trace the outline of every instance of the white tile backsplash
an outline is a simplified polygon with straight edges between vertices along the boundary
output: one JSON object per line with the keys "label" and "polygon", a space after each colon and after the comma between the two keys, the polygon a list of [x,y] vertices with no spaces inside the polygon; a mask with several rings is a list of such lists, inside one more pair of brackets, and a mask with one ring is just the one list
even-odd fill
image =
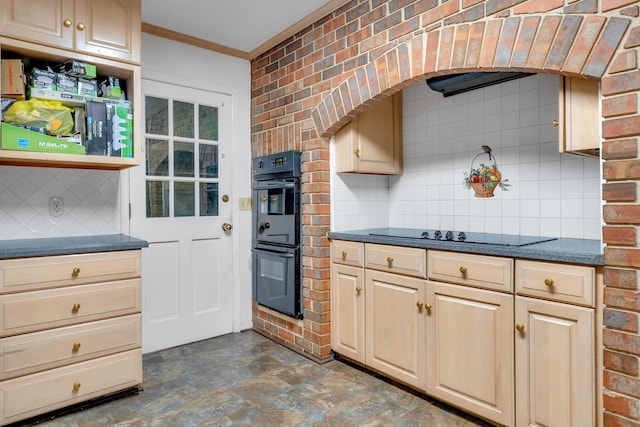
{"label": "white tile backsplash", "polygon": [[[512,234],[543,235],[571,238],[601,239],[601,198],[600,161],[594,158],[558,153],[558,129],[550,124],[558,116],[558,75],[535,75],[445,98],[439,93],[430,90],[423,81],[403,90],[403,130],[404,170],[401,176],[352,175],[332,173],[332,230],[337,231],[375,227],[427,228]],[[508,191],[497,189],[493,198],[477,198],[462,185],[464,174],[483,144],[491,146],[503,176],[513,185]]]}
{"label": "white tile backsplash", "polygon": [[[89,170],[4,166],[0,166],[0,239],[11,239],[74,236],[104,234],[115,234],[121,232],[120,215],[120,172],[116,171]],[[57,217],[51,216],[49,210],[49,197],[62,196],[64,203],[64,215]]]}

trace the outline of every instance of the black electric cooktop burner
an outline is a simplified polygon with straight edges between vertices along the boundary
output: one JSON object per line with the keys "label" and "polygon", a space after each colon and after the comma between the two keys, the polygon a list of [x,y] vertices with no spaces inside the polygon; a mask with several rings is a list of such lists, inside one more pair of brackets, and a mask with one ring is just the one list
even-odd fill
{"label": "black electric cooktop burner", "polygon": [[435,230],[420,230],[396,228],[390,228],[388,229],[380,229],[369,233],[370,235],[375,236],[410,238],[430,240],[458,242],[459,243],[470,243],[509,246],[524,246],[558,239],[554,237],[515,235],[474,232],[462,232]]}

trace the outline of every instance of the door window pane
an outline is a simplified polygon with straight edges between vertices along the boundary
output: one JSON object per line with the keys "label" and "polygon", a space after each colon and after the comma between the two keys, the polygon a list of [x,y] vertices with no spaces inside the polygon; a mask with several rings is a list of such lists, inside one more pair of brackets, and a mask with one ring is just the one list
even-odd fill
{"label": "door window pane", "polygon": [[194,177],[194,143],[186,142],[174,141],[174,176],[179,177]]}
{"label": "door window pane", "polygon": [[146,185],[147,195],[146,215],[148,218],[157,217],[169,217],[169,202],[170,204],[169,189],[170,186],[168,181],[147,181]]}
{"label": "door window pane", "polygon": [[219,196],[218,183],[200,183],[200,216],[218,216],[219,208],[218,204]]}
{"label": "door window pane", "polygon": [[145,132],[147,133],[161,135],[168,135],[168,100],[149,96],[145,96]]}
{"label": "door window pane", "polygon": [[174,216],[176,217],[195,216],[195,199],[194,182],[174,182]]}
{"label": "door window pane", "polygon": [[169,156],[168,141],[148,138],[146,141],[146,174],[152,176],[168,176],[169,173],[168,168],[169,161],[168,156]]}
{"label": "door window pane", "polygon": [[218,146],[214,145],[204,144],[200,144],[199,149],[199,153],[200,169],[199,173],[201,178],[218,178]]}
{"label": "door window pane", "polygon": [[199,105],[199,138],[201,139],[213,141],[218,141],[218,108],[204,105]]}
{"label": "door window pane", "polygon": [[173,128],[174,130],[173,135],[177,137],[194,138],[194,106],[192,103],[188,103],[177,101],[173,101]]}

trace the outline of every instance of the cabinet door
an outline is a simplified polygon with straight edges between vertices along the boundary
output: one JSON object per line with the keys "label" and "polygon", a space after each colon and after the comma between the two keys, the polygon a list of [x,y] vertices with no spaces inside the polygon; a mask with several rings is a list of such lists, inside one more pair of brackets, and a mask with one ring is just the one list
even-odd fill
{"label": "cabinet door", "polygon": [[424,297],[425,280],[370,270],[366,270],[365,277],[366,307],[365,321],[366,341],[366,365],[407,384],[421,389],[425,389],[425,320]]}
{"label": "cabinet door", "polygon": [[364,269],[335,263],[332,266],[331,299],[331,309],[332,313],[331,328],[332,349],[341,355],[361,363],[365,362],[365,335],[364,331],[365,321],[364,303],[365,299],[364,286]]}
{"label": "cabinet door", "polygon": [[516,368],[517,426],[574,427],[587,427],[595,425],[595,377],[594,310],[560,303],[544,301],[522,297],[516,297],[516,323],[521,332],[516,332]]}
{"label": "cabinet door", "polygon": [[98,1],[86,0],[77,0],[75,4],[75,16],[76,22],[75,27],[76,41],[75,50],[82,52],[138,63],[140,62],[141,38],[141,9],[140,0],[102,0]]}
{"label": "cabinet door", "polygon": [[73,0],[0,0],[0,6],[3,10],[0,14],[0,34],[13,38],[56,46],[69,49],[73,48],[74,27],[73,16]]}
{"label": "cabinet door", "polygon": [[599,97],[599,81],[589,80],[560,76],[559,121],[559,134],[560,152],[571,152],[599,157],[601,119],[599,109],[600,104]]}
{"label": "cabinet door", "polygon": [[427,393],[477,415],[506,426],[513,425],[514,387],[513,336],[513,297],[509,294],[461,286],[427,281],[427,303],[430,307],[427,318]]}
{"label": "cabinet door", "polygon": [[400,174],[402,170],[402,102],[401,91],[377,103],[359,115],[337,132],[335,136],[336,150],[336,172],[348,172],[382,174]]}

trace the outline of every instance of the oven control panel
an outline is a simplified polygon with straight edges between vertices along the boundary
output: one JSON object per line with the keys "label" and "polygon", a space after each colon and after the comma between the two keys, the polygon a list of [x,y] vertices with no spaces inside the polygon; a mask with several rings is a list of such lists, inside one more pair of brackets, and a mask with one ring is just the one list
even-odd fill
{"label": "oven control panel", "polygon": [[294,150],[264,156],[253,158],[253,175],[255,180],[261,180],[268,179],[274,175],[287,175],[287,177],[300,177],[300,151]]}

